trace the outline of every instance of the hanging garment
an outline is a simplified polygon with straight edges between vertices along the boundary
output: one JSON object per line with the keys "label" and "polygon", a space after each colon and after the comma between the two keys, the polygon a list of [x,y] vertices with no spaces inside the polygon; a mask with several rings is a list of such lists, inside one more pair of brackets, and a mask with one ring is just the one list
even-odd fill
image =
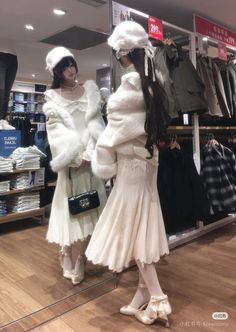
{"label": "hanging garment", "polygon": [[209,108],[209,114],[213,116],[218,116],[222,117],[223,116],[219,103],[217,96],[216,89],[215,80],[214,82],[212,63],[211,59],[207,57],[202,56],[198,56],[197,59],[197,66],[198,72],[201,78],[205,85],[205,92],[204,92]]}
{"label": "hanging garment", "polygon": [[17,68],[18,67],[17,56],[9,53],[0,52],[0,119],[5,119],[6,115],[7,115],[8,105],[10,94],[11,89],[16,76]]}
{"label": "hanging garment", "polygon": [[178,52],[178,58],[176,56],[169,60],[170,77],[173,81],[174,88],[174,92],[177,99],[182,113],[196,113],[200,114],[205,113],[208,111],[207,103],[204,97],[204,85],[196,70],[188,56],[181,48],[177,48]]}
{"label": "hanging garment", "polygon": [[203,149],[202,152],[201,173],[210,203],[212,208],[214,212],[231,212],[236,211],[236,159],[234,154],[231,150],[224,146],[220,144],[216,145],[217,144],[210,145],[206,144]]}
{"label": "hanging garment", "polygon": [[171,234],[196,226],[196,221],[205,219],[209,215],[210,207],[205,190],[203,185],[202,180],[197,172],[192,156],[185,152],[181,147],[181,150],[175,149],[168,149],[160,152],[159,161],[158,181],[157,181],[164,221],[167,233]]}
{"label": "hanging garment", "polygon": [[24,147],[30,146],[32,142],[31,137],[31,124],[29,119],[24,116],[20,116],[13,116],[11,123],[16,129],[21,131],[21,146]]}
{"label": "hanging garment", "polygon": [[226,95],[227,100],[231,115],[236,115],[236,64],[231,63],[224,66],[222,66],[221,71],[222,78]]}
{"label": "hanging garment", "polygon": [[178,118],[179,115],[178,112],[180,109],[180,105],[179,107],[178,102],[175,97],[174,90],[173,82],[171,78],[170,77],[170,72],[168,66],[168,61],[173,59],[176,56],[177,50],[173,45],[165,45],[161,43],[159,43],[155,50],[154,60],[157,76],[161,83],[162,83],[166,93],[168,101],[168,113],[171,118]]}
{"label": "hanging garment", "polygon": [[228,118],[231,117],[230,110],[228,106],[227,100],[225,92],[222,78],[219,67],[218,66],[216,61],[214,60],[213,59],[211,63],[212,65],[212,70],[214,82],[215,84],[216,92],[220,108],[223,115],[224,116]]}

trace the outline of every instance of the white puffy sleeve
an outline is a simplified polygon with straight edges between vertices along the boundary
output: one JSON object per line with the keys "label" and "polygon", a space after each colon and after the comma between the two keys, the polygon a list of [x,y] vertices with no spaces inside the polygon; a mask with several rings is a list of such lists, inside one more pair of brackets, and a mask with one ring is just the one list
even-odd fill
{"label": "white puffy sleeve", "polygon": [[111,178],[115,176],[117,172],[117,161],[116,152],[114,147],[110,145],[110,136],[112,133],[109,124],[108,125],[105,130],[100,137],[97,142],[95,151],[92,158],[92,170],[94,174],[98,177],[103,179],[107,179]]}
{"label": "white puffy sleeve", "polygon": [[43,106],[43,110],[47,118],[46,127],[48,139],[52,155],[51,167],[53,171],[57,172],[68,166],[78,155],[78,151],[81,150],[81,144],[76,133],[65,125],[60,117],[56,111],[57,105],[52,101],[47,101]]}

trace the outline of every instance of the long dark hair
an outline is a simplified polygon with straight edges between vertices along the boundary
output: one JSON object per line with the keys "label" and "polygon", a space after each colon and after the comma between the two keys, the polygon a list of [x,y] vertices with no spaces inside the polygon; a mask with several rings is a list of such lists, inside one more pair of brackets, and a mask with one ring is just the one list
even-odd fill
{"label": "long dark hair", "polygon": [[149,152],[152,158],[153,154],[153,146],[158,145],[158,141],[166,135],[166,131],[170,120],[167,110],[168,106],[168,103],[165,91],[162,85],[159,81],[154,71],[155,79],[153,82],[153,77],[152,66],[150,58],[148,58],[148,76],[145,76],[144,62],[145,54],[144,49],[135,49],[127,55],[130,60],[133,64],[136,70],[139,74],[141,78],[141,85],[143,93],[146,109],[146,118],[144,128],[147,134],[147,138],[145,147]]}
{"label": "long dark hair", "polygon": [[78,73],[78,68],[76,62],[73,57],[64,57],[53,69],[53,80],[51,85],[51,89],[56,89],[61,87],[61,86],[64,82],[63,73],[66,68],[72,65],[76,68],[76,72]]}

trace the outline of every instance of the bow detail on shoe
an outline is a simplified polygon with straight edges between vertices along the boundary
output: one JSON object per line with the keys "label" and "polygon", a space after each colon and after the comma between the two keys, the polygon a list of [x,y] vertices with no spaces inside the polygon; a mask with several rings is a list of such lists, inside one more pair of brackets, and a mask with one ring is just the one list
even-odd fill
{"label": "bow detail on shoe", "polygon": [[158,318],[162,319],[166,322],[166,326],[169,326],[168,318],[166,317],[172,312],[171,307],[169,303],[167,295],[156,297],[158,296],[151,296],[150,300],[146,309],[135,313],[135,317],[140,321],[145,324],[149,325],[154,323]]}
{"label": "bow detail on shoe", "polygon": [[149,303],[149,308],[156,314],[161,318],[165,317],[165,316],[171,312],[171,310],[169,302],[167,296],[163,297],[158,297],[152,296]]}

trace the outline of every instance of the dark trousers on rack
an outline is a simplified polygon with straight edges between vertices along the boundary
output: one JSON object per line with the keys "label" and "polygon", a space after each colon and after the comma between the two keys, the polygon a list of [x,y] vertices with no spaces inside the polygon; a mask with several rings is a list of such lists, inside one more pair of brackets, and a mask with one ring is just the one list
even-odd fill
{"label": "dark trousers on rack", "polygon": [[0,119],[5,119],[7,113],[10,94],[11,89],[15,79],[18,66],[17,57],[18,56],[8,53],[6,53],[0,52]]}

